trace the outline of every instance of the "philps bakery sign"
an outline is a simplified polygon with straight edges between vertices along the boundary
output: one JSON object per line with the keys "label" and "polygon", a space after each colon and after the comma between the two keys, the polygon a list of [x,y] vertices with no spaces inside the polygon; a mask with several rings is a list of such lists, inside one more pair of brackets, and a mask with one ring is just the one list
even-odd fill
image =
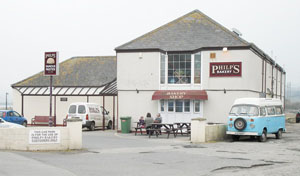
{"label": "philps bakery sign", "polygon": [[45,52],[44,65],[44,75],[47,76],[57,76],[59,73],[59,63],[58,52]]}
{"label": "philps bakery sign", "polygon": [[210,65],[210,77],[240,77],[242,72],[242,63],[240,62],[211,62]]}

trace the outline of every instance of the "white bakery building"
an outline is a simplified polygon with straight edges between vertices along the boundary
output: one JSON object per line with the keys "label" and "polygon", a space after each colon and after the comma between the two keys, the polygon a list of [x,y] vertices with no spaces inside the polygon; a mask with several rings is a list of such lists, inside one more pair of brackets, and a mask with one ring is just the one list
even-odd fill
{"label": "white bakery building", "polygon": [[226,123],[226,118],[232,104],[236,98],[247,97],[272,97],[281,99],[284,103],[285,95],[285,86],[286,74],[282,67],[275,63],[273,59],[255,45],[242,39],[238,33],[230,31],[198,10],[195,10],[177,19],[116,48],[117,62],[117,90],[118,88],[119,117],[127,116],[131,116],[133,122],[138,120],[141,115],[145,116],[148,111],[154,116],[158,113],[161,113],[164,122],[168,123],[177,122],[187,122],[196,117],[206,118],[208,122],[221,123]]}

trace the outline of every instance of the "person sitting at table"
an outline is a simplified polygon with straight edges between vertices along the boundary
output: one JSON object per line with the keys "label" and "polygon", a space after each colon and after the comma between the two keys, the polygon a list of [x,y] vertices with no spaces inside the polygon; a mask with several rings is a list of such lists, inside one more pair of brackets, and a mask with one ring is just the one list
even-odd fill
{"label": "person sitting at table", "polygon": [[154,121],[154,123],[162,123],[162,119],[160,113],[158,113]]}
{"label": "person sitting at table", "polygon": [[154,121],[153,118],[152,118],[150,113],[147,113],[145,121],[145,125],[147,134],[149,134],[149,128],[151,128],[151,125],[153,122]]}
{"label": "person sitting at table", "polygon": [[141,128],[145,128],[145,121],[143,116],[141,116],[139,120],[139,125]]}
{"label": "person sitting at table", "polygon": [[[160,113],[158,113],[154,121],[154,123],[162,123],[162,119]],[[155,127],[160,129],[162,126],[163,125],[155,125],[157,126]],[[160,135],[161,134],[161,130],[159,130]]]}

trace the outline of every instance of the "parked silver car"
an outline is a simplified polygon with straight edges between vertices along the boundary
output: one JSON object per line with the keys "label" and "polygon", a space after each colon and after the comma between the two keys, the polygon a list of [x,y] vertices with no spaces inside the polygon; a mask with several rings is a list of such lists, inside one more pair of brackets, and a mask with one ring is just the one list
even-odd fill
{"label": "parked silver car", "polygon": [[11,123],[6,121],[1,118],[0,119],[0,128],[26,128],[23,126],[15,123]]}

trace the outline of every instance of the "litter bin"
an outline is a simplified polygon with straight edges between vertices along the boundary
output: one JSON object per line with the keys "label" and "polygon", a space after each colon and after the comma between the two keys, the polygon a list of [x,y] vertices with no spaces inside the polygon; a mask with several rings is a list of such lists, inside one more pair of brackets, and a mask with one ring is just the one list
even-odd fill
{"label": "litter bin", "polygon": [[130,133],[131,125],[131,117],[122,117],[120,118],[121,120],[121,132],[124,133]]}

